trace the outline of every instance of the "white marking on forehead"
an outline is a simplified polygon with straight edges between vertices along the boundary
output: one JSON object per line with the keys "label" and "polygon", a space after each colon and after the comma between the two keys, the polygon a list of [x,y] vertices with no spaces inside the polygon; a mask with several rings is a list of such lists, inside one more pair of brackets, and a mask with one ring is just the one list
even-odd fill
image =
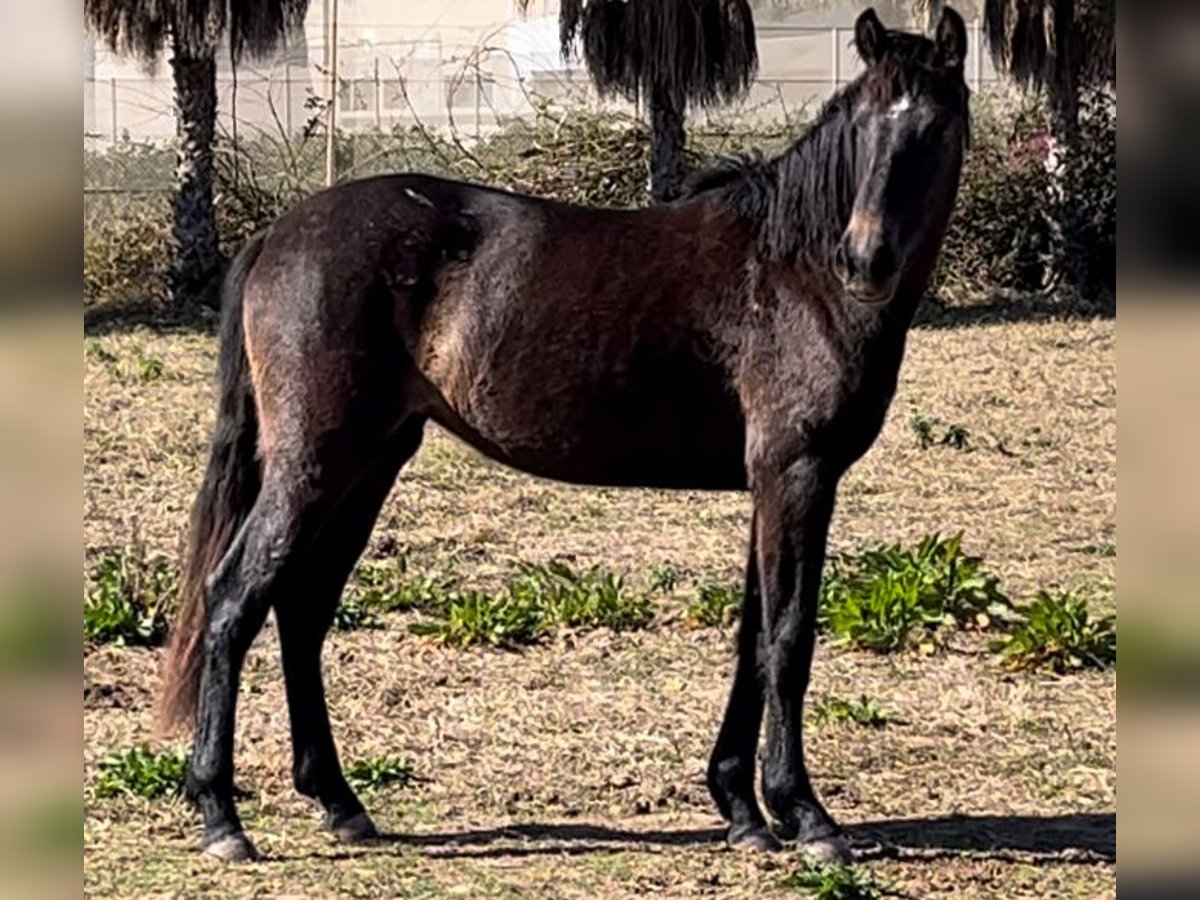
{"label": "white marking on forehead", "polygon": [[888,118],[896,119],[911,109],[914,104],[910,95],[906,93],[891,104],[887,111]]}

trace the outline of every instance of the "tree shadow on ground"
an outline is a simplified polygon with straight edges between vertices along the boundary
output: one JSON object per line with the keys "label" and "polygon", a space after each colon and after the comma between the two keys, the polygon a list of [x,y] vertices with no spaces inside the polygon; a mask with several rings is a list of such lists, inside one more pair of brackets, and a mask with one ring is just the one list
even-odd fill
{"label": "tree shadow on ground", "polygon": [[[847,827],[847,834],[864,859],[918,855],[923,858],[974,855],[1004,858],[1016,854],[1028,854],[1058,863],[1116,861],[1116,813],[1050,816],[951,816],[870,822]],[[579,823],[523,823],[502,827],[460,831],[383,835],[383,842],[418,848],[438,857],[516,857],[538,855],[606,853],[654,848],[710,845],[724,841],[724,828],[626,829]]]}
{"label": "tree shadow on ground", "polygon": [[963,304],[949,304],[936,297],[927,297],[918,308],[913,327],[923,329],[943,329],[1024,322],[1111,319],[1116,317],[1115,298],[1086,302],[1070,303],[1045,295],[1016,296],[998,296],[982,301]]}
{"label": "tree shadow on ground", "polygon": [[177,310],[162,302],[147,300],[132,300],[87,304],[84,308],[84,337],[95,337],[144,330],[159,334],[216,334],[219,315],[215,310],[207,308]]}

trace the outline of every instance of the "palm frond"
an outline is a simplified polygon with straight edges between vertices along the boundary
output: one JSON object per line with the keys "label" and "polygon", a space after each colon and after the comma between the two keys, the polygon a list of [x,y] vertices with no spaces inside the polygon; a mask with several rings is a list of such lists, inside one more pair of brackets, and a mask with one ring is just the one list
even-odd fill
{"label": "palm frond", "polygon": [[1022,86],[1035,88],[1104,85],[1115,83],[1115,0],[986,0],[982,28],[996,67],[1010,75]]}
{"label": "palm frond", "polygon": [[563,0],[560,11],[560,38],[564,57],[569,56],[578,40],[592,81],[603,94],[619,94],[633,101],[655,89],[700,105],[728,102],[745,92],[757,72],[757,54],[753,18],[748,0]]}
{"label": "palm frond", "polygon": [[301,28],[308,8],[308,0],[84,0],[85,23],[94,35],[115,51],[152,62],[159,57],[169,37],[186,53],[197,56],[209,55],[223,36],[228,38],[234,59],[268,54]]}

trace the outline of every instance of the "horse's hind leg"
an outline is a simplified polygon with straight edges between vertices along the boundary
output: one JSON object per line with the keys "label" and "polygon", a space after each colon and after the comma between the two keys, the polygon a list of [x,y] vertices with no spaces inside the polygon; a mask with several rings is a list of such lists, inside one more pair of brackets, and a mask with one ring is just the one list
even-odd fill
{"label": "horse's hind leg", "polygon": [[[283,623],[281,633],[287,651],[288,692],[293,704],[311,704],[299,719],[301,767],[315,766],[316,775],[302,783],[328,795],[335,824],[344,825],[362,809],[339,775],[325,777],[325,771],[337,772],[320,685],[319,650],[342,584],[366,537],[322,548],[321,535],[334,533],[328,522],[369,472],[382,465],[415,409],[417,384],[408,379],[409,360],[389,329],[391,309],[366,297],[348,299],[337,307],[339,315],[295,316],[293,310],[328,304],[326,296],[301,296],[290,305],[278,306],[266,283],[246,298],[246,351],[251,364],[258,411],[263,484],[252,509],[210,582],[204,669],[201,679],[189,791],[204,812],[204,849],[223,859],[247,859],[255,852],[243,833],[232,798],[234,723],[239,673],[247,649],[272,606]],[[335,563],[314,604],[306,589],[327,563]],[[377,505],[359,526],[365,536]]]}
{"label": "horse's hind leg", "polygon": [[244,834],[233,799],[233,750],[236,700],[242,664],[249,647],[288,576],[295,568],[328,507],[329,494],[294,466],[269,466],[254,507],[210,580],[206,596],[208,616],[205,659],[199,689],[196,730],[188,776],[188,793],[200,808],[204,821],[203,849],[226,861],[254,858],[255,850]]}
{"label": "horse's hind leg", "polygon": [[739,627],[736,667],[726,712],[709,762],[708,775],[709,789],[722,815],[730,824],[728,843],[760,850],[775,850],[781,846],[772,834],[758,805],[754,790],[756,749],[763,712],[763,694],[759,671],[759,647],[762,630],[761,592],[759,585],[756,527],[752,519],[741,623]]}
{"label": "horse's hind leg", "polygon": [[413,416],[391,440],[383,459],[370,470],[331,514],[309,555],[311,561],[291,595],[275,606],[291,726],[294,783],[299,792],[318,801],[325,812],[325,824],[343,841],[365,840],[375,836],[374,825],[344,778],[331,730],[324,692],[320,660],[321,650],[349,574],[366,545],[380,509],[401,467],[419,448],[424,422]]}

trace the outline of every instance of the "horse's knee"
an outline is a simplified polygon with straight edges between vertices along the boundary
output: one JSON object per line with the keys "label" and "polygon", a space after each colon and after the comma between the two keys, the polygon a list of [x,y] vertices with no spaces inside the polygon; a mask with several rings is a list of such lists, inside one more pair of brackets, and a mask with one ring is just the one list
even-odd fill
{"label": "horse's knee", "polygon": [[804,652],[804,644],[795,633],[786,633],[776,637],[766,644],[763,654],[764,687],[768,697],[773,694],[777,700],[788,701],[801,698],[806,691],[810,669],[810,658]]}

